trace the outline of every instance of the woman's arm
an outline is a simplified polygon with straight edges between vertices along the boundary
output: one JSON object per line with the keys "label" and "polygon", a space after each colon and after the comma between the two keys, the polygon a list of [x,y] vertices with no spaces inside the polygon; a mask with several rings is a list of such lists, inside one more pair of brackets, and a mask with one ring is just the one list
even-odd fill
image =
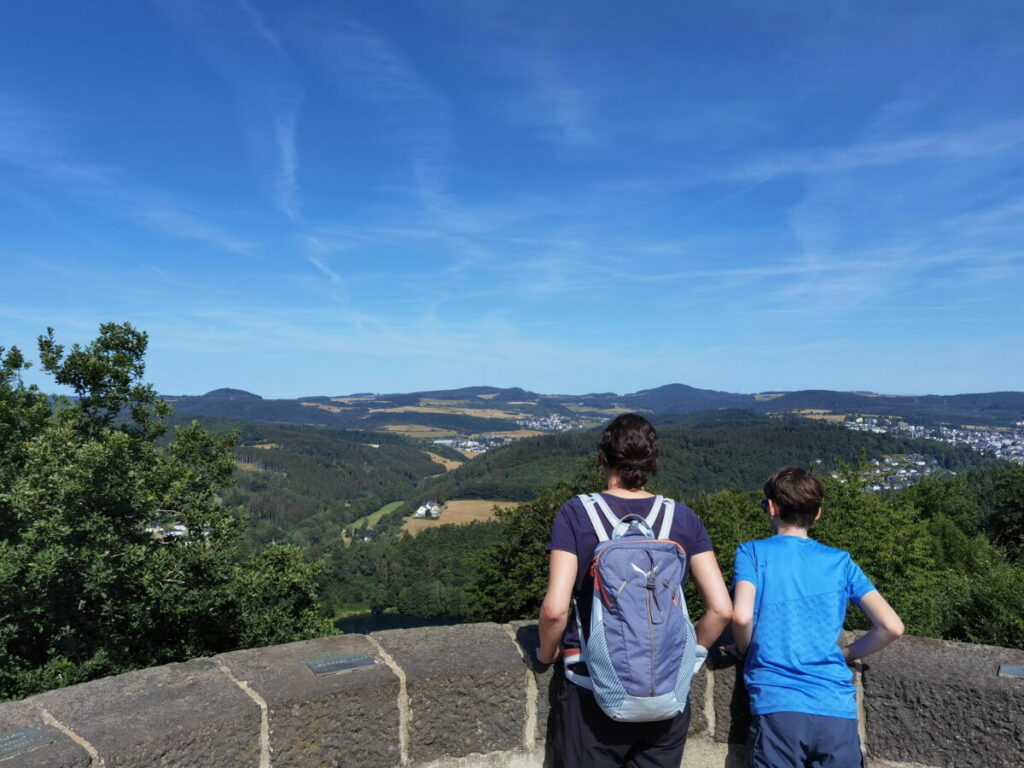
{"label": "woman's arm", "polygon": [[862,636],[842,649],[844,659],[850,661],[867,656],[883,649],[900,637],[904,631],[903,622],[886,600],[877,590],[872,590],[859,599],[858,604],[872,622],[872,629]]}
{"label": "woman's arm", "polygon": [[577,574],[578,562],[575,554],[562,550],[553,549],[550,553],[548,589],[541,608],[539,620],[540,647],[537,660],[544,664],[554,663],[558,657],[562,638],[566,628],[573,589]]}
{"label": "woman's arm", "polygon": [[713,551],[708,551],[695,555],[690,560],[690,573],[696,584],[697,589],[705,608],[705,614],[695,625],[698,643],[706,648],[710,647],[719,637],[729,622],[732,615],[732,604]]}

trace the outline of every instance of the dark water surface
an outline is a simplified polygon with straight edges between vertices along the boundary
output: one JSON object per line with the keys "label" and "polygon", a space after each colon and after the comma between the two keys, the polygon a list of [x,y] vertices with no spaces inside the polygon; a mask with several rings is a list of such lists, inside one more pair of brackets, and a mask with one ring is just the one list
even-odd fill
{"label": "dark water surface", "polygon": [[368,613],[350,616],[339,619],[334,623],[335,627],[348,634],[367,634],[371,632],[382,630],[420,627],[425,626],[442,626],[463,623],[457,619],[438,617],[424,618],[406,614],[389,613],[385,614],[376,614]]}

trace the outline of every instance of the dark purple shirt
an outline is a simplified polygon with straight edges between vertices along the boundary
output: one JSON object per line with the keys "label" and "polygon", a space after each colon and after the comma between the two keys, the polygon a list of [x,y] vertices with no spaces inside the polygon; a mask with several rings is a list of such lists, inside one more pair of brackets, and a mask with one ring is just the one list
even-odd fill
{"label": "dark purple shirt", "polygon": [[[593,584],[590,568],[598,542],[598,537],[583,505],[577,496],[562,504],[554,522],[548,551],[555,549],[576,554],[578,566],[573,596],[579,608],[582,625],[587,628],[590,619]],[[687,554],[687,567],[691,557],[713,549],[703,523],[691,508],[677,501],[669,537],[681,545]],[[601,493],[615,515],[620,518],[630,514],[646,517],[651,510],[654,498],[625,499],[606,493]],[[563,648],[580,648],[575,617],[571,615],[562,642]],[[664,504],[653,526],[655,533],[659,531],[664,513]],[[599,511],[606,533],[611,534],[611,526]]]}

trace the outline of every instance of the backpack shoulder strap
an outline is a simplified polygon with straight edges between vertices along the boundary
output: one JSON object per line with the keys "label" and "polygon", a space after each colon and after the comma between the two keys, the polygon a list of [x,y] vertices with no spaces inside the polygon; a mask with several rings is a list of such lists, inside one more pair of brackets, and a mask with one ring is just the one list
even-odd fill
{"label": "backpack shoulder strap", "polygon": [[613,530],[619,522],[618,518],[614,515],[600,494],[582,494],[578,496],[586,511],[599,542],[610,540],[607,531],[598,513],[599,508],[610,524]]}
{"label": "backpack shoulder strap", "polygon": [[657,534],[658,539],[666,540],[670,538],[671,529],[674,517],[675,503],[673,499],[657,495],[654,500],[650,511],[645,519],[648,525],[653,531],[659,514],[663,506],[665,511],[662,518],[662,522]]}
{"label": "backpack shoulder strap", "polygon": [[650,510],[645,519],[649,527],[653,530],[654,526],[663,503],[664,499],[661,495],[657,495],[654,499]]}
{"label": "backpack shoulder strap", "polygon": [[669,498],[664,499],[665,510],[658,536],[658,539],[669,540],[674,517],[675,507],[674,499]]}

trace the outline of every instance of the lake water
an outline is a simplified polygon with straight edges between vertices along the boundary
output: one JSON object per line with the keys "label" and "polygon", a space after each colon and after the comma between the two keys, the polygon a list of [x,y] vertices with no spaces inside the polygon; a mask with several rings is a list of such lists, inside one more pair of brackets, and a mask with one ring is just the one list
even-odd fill
{"label": "lake water", "polygon": [[378,614],[367,613],[350,616],[339,619],[333,625],[347,634],[366,634],[380,630],[410,628],[426,626],[442,626],[458,624],[460,620],[448,618],[424,618],[411,615],[394,613]]}

